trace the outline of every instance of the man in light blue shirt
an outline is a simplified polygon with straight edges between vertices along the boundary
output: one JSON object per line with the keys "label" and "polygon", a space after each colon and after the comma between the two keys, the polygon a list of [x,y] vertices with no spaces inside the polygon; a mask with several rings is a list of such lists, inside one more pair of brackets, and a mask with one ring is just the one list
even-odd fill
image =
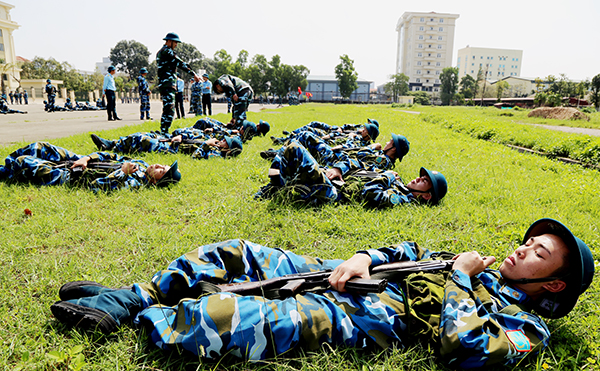
{"label": "man in light blue shirt", "polygon": [[206,72],[202,76],[203,80],[202,85],[202,102],[203,110],[205,114],[212,115],[211,92],[212,86],[212,84],[209,80],[209,76]]}
{"label": "man in light blue shirt", "polygon": [[175,106],[178,120],[180,118],[185,118],[185,114],[183,102],[184,83],[183,78],[182,80],[179,74],[178,73],[177,82],[177,91],[175,95]]}
{"label": "man in light blue shirt", "polygon": [[115,67],[111,65],[107,68],[108,72],[105,77],[103,87],[104,95],[107,101],[107,107],[108,121],[119,120],[123,120],[117,116],[116,109],[116,85],[114,80],[114,76],[116,72]]}

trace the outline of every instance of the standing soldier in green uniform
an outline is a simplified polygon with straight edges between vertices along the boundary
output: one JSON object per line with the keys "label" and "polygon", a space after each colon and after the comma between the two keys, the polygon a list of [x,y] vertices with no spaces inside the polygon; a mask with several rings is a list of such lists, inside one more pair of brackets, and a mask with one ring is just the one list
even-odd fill
{"label": "standing soldier in green uniform", "polygon": [[140,76],[138,76],[138,88],[140,100],[140,119],[143,120],[146,118],[149,120],[152,120],[149,113],[150,111],[150,96],[151,92],[149,88],[149,85],[146,79],[146,75],[148,74],[148,70],[145,67],[140,70]]}
{"label": "standing soldier in green uniform", "polygon": [[232,118],[229,125],[236,129],[242,126],[244,120],[246,120],[246,112],[253,99],[253,90],[249,84],[238,77],[225,74],[218,78],[213,85],[213,91],[217,94],[225,94],[226,97],[231,99],[233,102]]}
{"label": "standing soldier in green uniform", "polygon": [[175,103],[176,84],[177,80],[176,69],[179,68],[193,75],[196,82],[200,81],[200,77],[193,71],[190,68],[187,64],[177,57],[174,51],[177,45],[181,41],[176,33],[168,33],[164,39],[166,41],[164,45],[157,53],[156,58],[158,70],[157,71],[159,83],[159,89],[163,104],[163,108],[161,120],[161,132],[167,135],[173,119]]}

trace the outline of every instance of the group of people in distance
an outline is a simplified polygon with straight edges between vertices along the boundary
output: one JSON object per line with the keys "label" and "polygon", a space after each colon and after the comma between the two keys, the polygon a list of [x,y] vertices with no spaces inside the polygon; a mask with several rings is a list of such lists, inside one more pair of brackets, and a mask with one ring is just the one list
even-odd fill
{"label": "group of people in distance", "polygon": [[[530,224],[519,247],[502,261],[497,271],[489,268],[497,259],[474,251],[460,253],[434,252],[411,241],[358,252],[348,260],[323,260],[238,239],[204,245],[174,260],[167,268],[156,273],[148,282],[117,290],[93,281],[75,281],[64,284],[59,291],[60,300],[50,306],[55,319],[68,326],[110,334],[129,321],[146,329],[153,343],[164,350],[183,349],[211,360],[227,354],[249,360],[260,360],[281,355],[297,348],[317,349],[324,344],[372,349],[425,342],[452,367],[479,368],[495,363],[514,364],[548,346],[551,333],[542,318],[560,318],[567,315],[590,285],[594,274],[594,260],[590,248],[561,222],[546,217]],[[232,119],[226,124],[208,117],[199,119],[193,126],[170,131],[174,107],[176,67],[191,74],[197,83],[201,79],[173,52],[180,39],[170,32],[157,56],[159,85],[163,106],[160,130],[107,139],[91,134],[98,151],[84,157],[44,142],[34,143],[10,154],[0,168],[0,179],[12,181],[26,180],[40,185],[81,184],[94,190],[172,185],[182,178],[176,161],[170,166],[152,165],[120,155],[144,152],[182,153],[198,159],[237,157],[249,139],[270,132],[270,124],[261,120],[257,124],[248,120],[245,112],[254,95],[251,86],[235,76],[223,75],[212,84],[213,91],[231,98],[233,105]],[[369,118],[365,124],[330,125],[317,120],[271,140],[281,148],[265,150],[259,156],[271,161],[267,183],[255,195],[255,199],[289,199],[313,205],[346,202],[381,208],[410,203],[438,205],[448,192],[447,179],[439,172],[421,167],[416,178],[405,183],[392,168],[411,151],[407,137],[392,133],[386,144],[375,143],[380,133],[379,121]],[[328,289],[295,293],[284,298],[280,292],[271,291],[262,295],[245,295],[221,291],[217,284],[256,282],[292,274],[320,271],[330,269]],[[351,278],[370,278],[373,269],[386,263],[431,261],[450,260],[449,269],[429,272],[415,271],[403,275],[387,274],[388,283],[382,292],[354,294],[345,288]],[[148,110],[141,109],[141,119],[149,118]]]}

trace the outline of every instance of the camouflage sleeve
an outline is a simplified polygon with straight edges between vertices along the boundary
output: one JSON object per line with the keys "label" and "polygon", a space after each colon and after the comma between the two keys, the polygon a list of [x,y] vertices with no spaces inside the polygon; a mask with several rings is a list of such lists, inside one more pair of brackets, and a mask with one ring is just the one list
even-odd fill
{"label": "camouflage sleeve", "polygon": [[401,261],[416,261],[427,258],[433,253],[430,250],[420,247],[416,242],[405,241],[396,245],[392,245],[388,247],[383,247],[376,249],[370,249],[356,252],[367,254],[371,257],[372,261],[371,266],[372,266]]}
{"label": "camouflage sleeve", "polygon": [[476,368],[500,362],[510,365],[515,364],[531,352],[535,354],[548,344],[550,333],[544,322],[538,317],[520,309],[514,310],[515,306],[510,306],[500,310],[492,301],[488,292],[479,282],[472,287],[471,278],[462,272],[457,270],[450,274],[446,283],[440,328],[441,346],[441,355],[447,359],[449,363],[462,368]]}
{"label": "camouflage sleeve", "polygon": [[100,191],[108,192],[120,189],[136,189],[140,188],[146,184],[144,170],[139,170],[129,176],[119,169],[105,177],[96,179],[90,183],[89,187],[96,193]]}
{"label": "camouflage sleeve", "polygon": [[398,190],[394,185],[396,181],[395,176],[390,172],[384,172],[381,176],[366,183],[361,194],[364,200],[370,205],[382,208],[395,206],[401,204],[409,203],[413,200],[412,196],[405,195]]}

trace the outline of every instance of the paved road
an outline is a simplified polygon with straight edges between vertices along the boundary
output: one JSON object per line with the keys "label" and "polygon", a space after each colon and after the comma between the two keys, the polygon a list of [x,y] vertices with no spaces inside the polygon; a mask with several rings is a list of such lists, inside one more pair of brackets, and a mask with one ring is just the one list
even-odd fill
{"label": "paved road", "polygon": [[[117,113],[124,120],[120,121],[107,121],[106,111],[80,111],[48,113],[44,111],[42,102],[25,105],[11,105],[10,108],[29,112],[25,114],[14,114],[0,115],[0,145],[6,145],[21,142],[27,143],[63,137],[75,134],[139,124],[139,104],[117,104]],[[158,100],[151,102],[151,115],[157,122],[156,129],[159,131],[162,106]],[[214,114],[227,112],[227,103],[213,103],[212,108]],[[277,105],[269,105],[251,104],[248,109],[253,112],[257,112],[264,108],[274,109]],[[186,111],[189,107],[186,103]]]}

